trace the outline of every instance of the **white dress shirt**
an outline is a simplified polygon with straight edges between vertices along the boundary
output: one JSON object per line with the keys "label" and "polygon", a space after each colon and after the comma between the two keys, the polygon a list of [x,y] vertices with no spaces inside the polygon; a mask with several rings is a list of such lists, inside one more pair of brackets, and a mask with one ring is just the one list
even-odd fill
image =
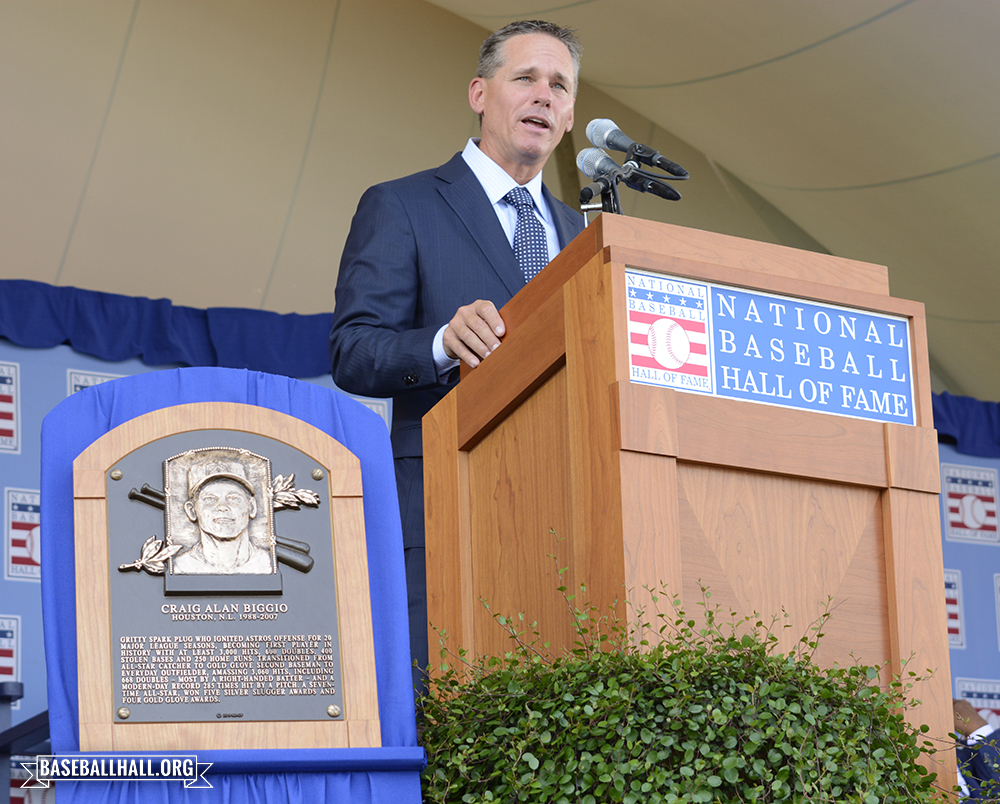
{"label": "white dress shirt", "polygon": [[[518,211],[504,200],[504,196],[515,187],[522,186],[530,193],[535,205],[535,213],[545,230],[550,261],[560,250],[554,219],[542,193],[542,176],[541,171],[525,185],[520,185],[498,164],[478,147],[478,139],[470,138],[461,155],[484,189],[512,248]],[[447,357],[443,345],[443,335],[448,325],[444,324],[436,333],[433,343],[433,355],[439,379],[443,379],[461,360]]]}

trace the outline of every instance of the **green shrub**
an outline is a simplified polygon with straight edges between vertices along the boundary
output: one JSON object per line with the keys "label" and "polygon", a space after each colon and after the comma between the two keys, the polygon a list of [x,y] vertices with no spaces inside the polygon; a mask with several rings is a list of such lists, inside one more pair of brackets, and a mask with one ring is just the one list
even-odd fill
{"label": "green shrub", "polygon": [[421,741],[429,755],[423,791],[427,802],[529,801],[592,804],[608,802],[858,802],[863,804],[942,801],[933,778],[916,760],[931,748],[903,718],[905,688],[898,682],[880,690],[877,668],[860,666],[822,670],[811,661],[823,623],[790,654],[777,653],[774,624],[731,615],[726,622],[706,604],[701,627],[674,603],[670,614],[658,614],[660,628],[633,635],[614,623],[594,623],[594,612],[574,612],[580,639],[575,650],[554,658],[516,621],[493,615],[511,637],[511,651],[504,656],[445,663],[422,702]]}

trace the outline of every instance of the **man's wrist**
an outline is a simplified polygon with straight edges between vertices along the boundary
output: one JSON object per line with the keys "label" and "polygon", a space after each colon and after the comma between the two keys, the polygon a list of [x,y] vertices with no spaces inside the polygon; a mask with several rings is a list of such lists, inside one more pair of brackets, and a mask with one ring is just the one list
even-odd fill
{"label": "man's wrist", "polygon": [[968,745],[973,745],[983,740],[995,731],[994,727],[987,723],[970,733],[967,738],[966,741]]}
{"label": "man's wrist", "polygon": [[439,381],[443,380],[444,376],[451,372],[461,361],[457,358],[452,358],[448,356],[444,349],[443,340],[444,333],[448,325],[444,324],[437,332],[433,340],[432,349],[432,354]]}

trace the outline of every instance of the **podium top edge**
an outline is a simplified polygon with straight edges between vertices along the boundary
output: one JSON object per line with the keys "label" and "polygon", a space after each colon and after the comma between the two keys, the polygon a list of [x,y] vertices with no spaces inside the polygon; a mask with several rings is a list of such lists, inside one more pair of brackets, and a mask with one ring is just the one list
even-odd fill
{"label": "podium top edge", "polygon": [[593,255],[607,248],[619,248],[645,252],[661,257],[670,257],[719,265],[885,296],[889,295],[888,268],[884,266],[827,254],[649,220],[601,213],[574,241],[569,248],[579,247]]}

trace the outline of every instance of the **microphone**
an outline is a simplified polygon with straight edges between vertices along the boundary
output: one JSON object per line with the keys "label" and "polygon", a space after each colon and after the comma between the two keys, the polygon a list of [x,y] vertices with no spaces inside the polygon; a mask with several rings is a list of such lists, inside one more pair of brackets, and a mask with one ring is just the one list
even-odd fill
{"label": "microphone", "polygon": [[623,171],[622,167],[604,151],[599,148],[583,149],[578,155],[576,162],[579,169],[588,177],[596,179],[617,171]]}
{"label": "microphone", "polygon": [[594,119],[587,126],[586,133],[588,140],[599,148],[609,148],[613,150],[624,152],[646,164],[657,167],[678,178],[686,179],[690,175],[684,168],[668,159],[647,146],[637,143],[629,137],[610,119]]}
{"label": "microphone", "polygon": [[580,152],[577,157],[577,167],[595,182],[581,190],[581,203],[588,203],[596,194],[602,194],[608,190],[619,180],[624,181],[627,186],[640,192],[648,192],[668,200],[678,200],[682,197],[675,189],[653,175],[639,169],[633,160],[620,165],[604,151],[598,148],[590,148]]}
{"label": "microphone", "polygon": [[648,178],[651,174],[640,171],[636,171],[631,178],[624,180],[627,186],[640,192],[646,193],[650,193],[666,200],[676,201],[681,199],[681,194],[674,188],[661,180]]}
{"label": "microphone", "polygon": [[578,154],[576,162],[579,169],[586,175],[596,181],[581,189],[580,200],[581,205],[588,203],[596,196],[605,194],[614,187],[616,178],[626,171],[605,152],[597,148],[584,149]]}

